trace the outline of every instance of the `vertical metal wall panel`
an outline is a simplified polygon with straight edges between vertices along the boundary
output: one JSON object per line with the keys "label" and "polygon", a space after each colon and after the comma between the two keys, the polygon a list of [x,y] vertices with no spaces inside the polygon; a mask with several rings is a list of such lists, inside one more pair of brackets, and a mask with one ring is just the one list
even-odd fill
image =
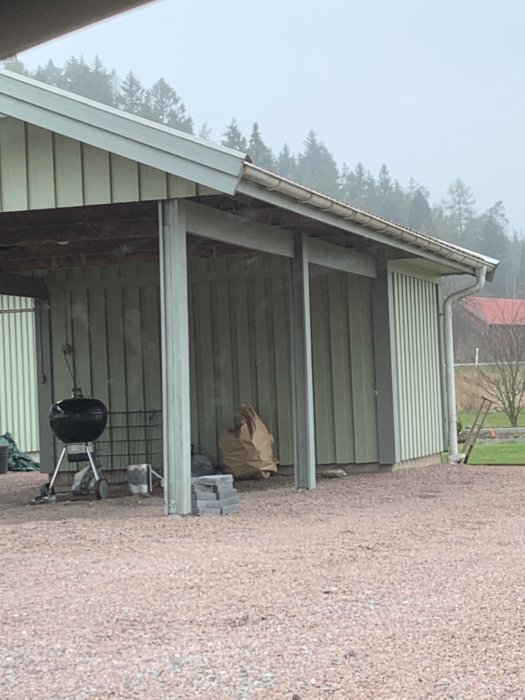
{"label": "vertical metal wall panel", "polygon": [[397,366],[397,372],[400,457],[402,461],[435,454],[443,449],[441,430],[441,391],[439,357],[437,286],[434,282],[393,272],[392,284]]}
{"label": "vertical metal wall panel", "polygon": [[334,273],[313,277],[311,285],[312,307],[312,338],[317,449],[317,459],[320,464],[341,463],[369,463],[377,461],[377,420],[371,312],[370,280],[358,276]]}
{"label": "vertical metal wall panel", "polygon": [[353,431],[351,431],[355,444],[354,462],[358,464],[378,461],[378,427],[375,371],[374,366],[374,351],[371,294],[371,279],[347,274],[346,280],[346,299],[349,327],[348,325],[350,356],[350,383],[352,398]]}
{"label": "vertical metal wall panel", "polygon": [[206,188],[189,181],[38,127],[9,117],[0,120],[0,211],[18,211],[137,201],[148,201],[165,199],[169,196],[191,196],[207,192]]}
{"label": "vertical metal wall panel", "polygon": [[0,296],[0,433],[8,432],[12,434],[20,449],[28,452],[39,451],[37,382],[36,371],[36,351],[34,301],[28,298],[7,296]]}
{"label": "vertical metal wall panel", "polygon": [[[190,319],[192,439],[196,449],[218,455],[218,437],[233,424],[240,402],[251,401],[275,437],[277,454],[284,465],[293,463],[292,402],[289,293],[290,261],[276,256],[253,256],[190,260]],[[161,393],[158,265],[149,264],[53,271],[47,279],[51,297],[51,323],[55,400],[69,395],[73,384],[61,349],[69,344],[73,346],[73,357],[69,358],[83,391],[101,398],[113,412],[160,408],[162,401]],[[311,283],[312,333],[316,412],[317,460],[320,464],[377,462],[377,424],[369,279],[337,273],[314,276]]]}

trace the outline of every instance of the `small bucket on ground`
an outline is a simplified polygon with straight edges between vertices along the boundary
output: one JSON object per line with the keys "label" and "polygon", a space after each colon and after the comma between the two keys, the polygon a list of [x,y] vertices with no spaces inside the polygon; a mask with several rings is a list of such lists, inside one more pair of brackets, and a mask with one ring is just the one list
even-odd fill
{"label": "small bucket on ground", "polygon": [[8,466],[9,448],[8,446],[0,446],[0,474],[6,474],[8,470]]}
{"label": "small bucket on ground", "polygon": [[128,483],[131,494],[136,495],[144,495],[149,493],[150,489],[150,464],[136,464],[128,466]]}

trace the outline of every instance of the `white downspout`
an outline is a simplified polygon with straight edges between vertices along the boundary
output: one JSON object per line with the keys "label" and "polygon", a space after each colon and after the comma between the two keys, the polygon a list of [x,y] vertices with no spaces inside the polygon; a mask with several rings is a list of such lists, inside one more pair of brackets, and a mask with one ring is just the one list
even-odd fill
{"label": "white downspout", "polygon": [[487,268],[483,266],[477,269],[476,281],[473,285],[457,291],[451,294],[445,299],[444,306],[445,361],[448,417],[448,440],[449,462],[455,462],[459,461],[457,437],[457,419],[455,389],[455,376],[454,357],[452,311],[452,305],[457,301],[465,297],[473,294],[482,289],[485,283]]}

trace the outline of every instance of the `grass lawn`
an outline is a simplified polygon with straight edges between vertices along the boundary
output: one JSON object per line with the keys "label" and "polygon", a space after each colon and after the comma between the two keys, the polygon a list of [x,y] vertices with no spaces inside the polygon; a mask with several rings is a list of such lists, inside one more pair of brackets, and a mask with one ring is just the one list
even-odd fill
{"label": "grass lawn", "polygon": [[[469,464],[478,465],[521,465],[525,466],[525,441],[517,441],[507,442],[495,440],[493,442],[479,443],[474,447],[469,460]],[[442,456],[442,462],[447,463],[448,454],[446,451]]]}
{"label": "grass lawn", "polygon": [[[488,413],[484,426],[485,428],[497,428],[510,427],[510,423],[508,418],[504,412],[500,411]],[[473,412],[459,412],[458,415],[462,422],[464,427],[472,426],[475,420],[477,414]],[[518,423],[518,427],[525,427],[525,411],[522,411],[519,416]]]}
{"label": "grass lawn", "polygon": [[469,460],[469,464],[480,464],[525,465],[525,441],[521,441],[508,442],[496,441],[489,443],[479,443],[474,447]]}

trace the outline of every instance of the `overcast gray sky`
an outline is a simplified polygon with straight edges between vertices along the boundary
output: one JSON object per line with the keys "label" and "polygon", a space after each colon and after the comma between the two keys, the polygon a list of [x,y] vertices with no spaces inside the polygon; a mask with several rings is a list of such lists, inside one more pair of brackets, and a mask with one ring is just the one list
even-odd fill
{"label": "overcast gray sky", "polygon": [[198,127],[205,121],[211,126],[214,139],[219,141],[223,128],[235,115],[246,134],[257,119],[265,139],[277,151],[286,141],[294,151],[300,150],[307,131],[314,128],[339,162],[353,166],[359,161],[376,173],[383,161],[404,185],[411,176],[430,189],[432,202],[440,200],[451,180],[459,177],[471,186],[482,210],[502,198],[512,227],[525,231],[525,201],[521,171],[524,158],[525,95],[523,90],[525,9],[523,0],[445,0],[430,3],[419,0],[323,0],[265,0],[257,3],[239,0],[201,0],[195,3],[176,0],[162,0],[19,55],[31,68],[52,58],[56,63],[81,54],[89,62],[97,53],[108,68],[115,68],[122,77],[131,68],[147,86],[163,75],[177,89]]}

